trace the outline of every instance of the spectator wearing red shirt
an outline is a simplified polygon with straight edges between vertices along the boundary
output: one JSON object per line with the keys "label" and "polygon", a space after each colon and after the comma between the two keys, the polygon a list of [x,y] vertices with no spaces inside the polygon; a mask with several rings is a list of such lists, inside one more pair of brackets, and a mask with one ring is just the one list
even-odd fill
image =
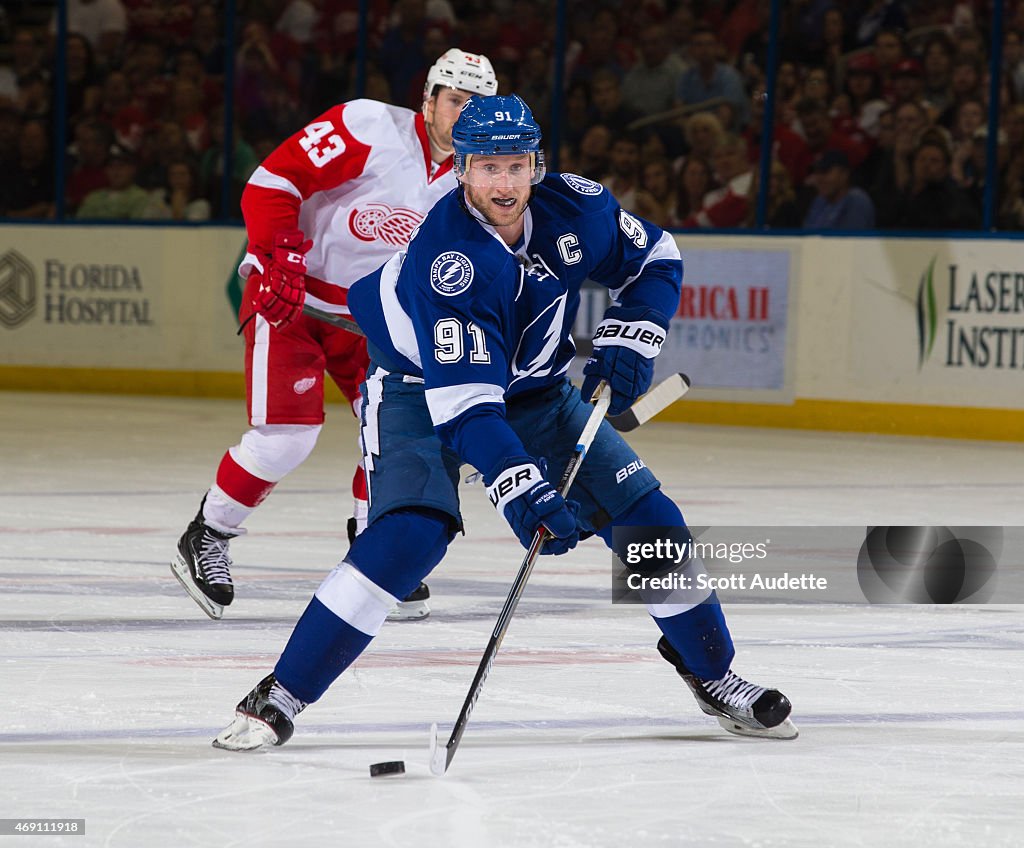
{"label": "spectator wearing red shirt", "polygon": [[733,228],[746,226],[751,205],[750,196],[753,172],[746,155],[746,143],[738,135],[728,134],[720,141],[712,156],[712,164],[717,178],[722,187],[705,194],[701,209],[687,217],[680,225],[685,228]]}
{"label": "spectator wearing red shirt", "polygon": [[105,78],[101,92],[99,118],[113,128],[115,139],[119,144],[131,150],[137,151],[141,146],[145,132],[152,126],[153,122],[133,98],[130,84],[126,75],[119,71],[112,71]]}
{"label": "spectator wearing red shirt", "polygon": [[109,125],[101,121],[92,120],[81,122],[76,126],[74,144],[72,148],[74,163],[68,178],[65,195],[68,211],[74,213],[87,194],[95,190],[108,187],[109,181],[106,168],[108,151],[113,141],[113,133]]}
{"label": "spectator wearing red shirt", "polygon": [[816,160],[825,150],[837,150],[845,153],[854,169],[864,160],[868,152],[866,148],[847,135],[834,128],[826,104],[814,98],[803,98],[797,105],[796,110],[804,138],[811,153]]}
{"label": "spectator wearing red shirt", "polygon": [[[802,183],[812,164],[814,157],[803,138],[784,124],[777,103],[776,118],[773,127],[773,143],[772,158],[777,159],[786,169],[794,185]],[[759,163],[761,155],[762,136],[766,97],[766,87],[762,84],[755,87],[751,99],[751,121],[742,133],[747,145],[748,161],[752,164]]]}

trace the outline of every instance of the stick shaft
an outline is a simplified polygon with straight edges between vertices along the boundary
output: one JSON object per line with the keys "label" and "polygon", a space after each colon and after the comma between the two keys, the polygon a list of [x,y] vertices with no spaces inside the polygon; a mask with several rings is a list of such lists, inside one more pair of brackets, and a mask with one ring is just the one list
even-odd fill
{"label": "stick shaft", "polygon": [[302,309],[303,314],[360,336],[366,336],[356,322],[349,317],[322,310],[307,303],[304,303]]}

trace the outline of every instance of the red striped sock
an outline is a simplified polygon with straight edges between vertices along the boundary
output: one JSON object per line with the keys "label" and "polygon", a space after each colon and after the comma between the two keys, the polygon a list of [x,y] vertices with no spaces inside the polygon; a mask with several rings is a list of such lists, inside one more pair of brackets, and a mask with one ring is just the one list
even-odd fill
{"label": "red striped sock", "polygon": [[216,485],[228,496],[240,504],[252,508],[258,506],[269,494],[276,484],[262,479],[253,475],[239,465],[231,456],[230,451],[225,453],[218,468],[216,478]]}

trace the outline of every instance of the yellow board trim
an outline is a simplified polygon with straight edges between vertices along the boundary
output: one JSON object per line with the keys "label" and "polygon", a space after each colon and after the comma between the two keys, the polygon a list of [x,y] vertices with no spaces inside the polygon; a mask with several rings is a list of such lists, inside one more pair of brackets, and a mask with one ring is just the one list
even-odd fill
{"label": "yellow board trim", "polygon": [[[797,399],[791,404],[764,404],[697,401],[688,399],[675,404],[659,415],[657,421],[718,425],[822,430],[1020,442],[1024,441],[1024,410],[934,406],[823,400]],[[0,366],[0,390],[129,394],[245,399],[244,377],[241,373],[57,368],[29,366]],[[328,381],[326,400],[331,403],[344,402],[341,392]]]}
{"label": "yellow board trim", "polygon": [[[27,366],[0,366],[0,390],[124,394],[245,399],[245,378],[241,372],[207,372],[119,369],[86,369]],[[326,400],[331,403],[344,402],[343,396],[333,383],[327,382]]]}
{"label": "yellow board trim", "polygon": [[791,404],[781,405],[684,400],[672,405],[654,420],[717,425],[746,426],[854,432],[1024,442],[1024,410],[934,406],[846,401],[797,399]]}

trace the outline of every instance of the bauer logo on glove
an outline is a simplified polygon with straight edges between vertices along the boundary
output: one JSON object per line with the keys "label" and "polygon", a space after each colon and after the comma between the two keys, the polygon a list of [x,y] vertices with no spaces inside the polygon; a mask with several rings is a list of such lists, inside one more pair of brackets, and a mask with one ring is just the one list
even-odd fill
{"label": "bauer logo on glove", "polygon": [[628,347],[651,359],[660,352],[665,340],[665,332],[657,325],[647,321],[630,323],[606,318],[598,327],[593,338],[593,346],[598,347],[615,344]]}
{"label": "bauer logo on glove", "polygon": [[584,398],[589,401],[601,380],[608,383],[611,390],[610,416],[618,415],[624,412],[650,388],[654,369],[654,359],[660,352],[667,335],[669,319],[655,310],[643,307],[626,308],[613,306],[606,311],[604,319],[596,330],[593,341],[593,352],[584,367],[584,379],[581,391]]}

